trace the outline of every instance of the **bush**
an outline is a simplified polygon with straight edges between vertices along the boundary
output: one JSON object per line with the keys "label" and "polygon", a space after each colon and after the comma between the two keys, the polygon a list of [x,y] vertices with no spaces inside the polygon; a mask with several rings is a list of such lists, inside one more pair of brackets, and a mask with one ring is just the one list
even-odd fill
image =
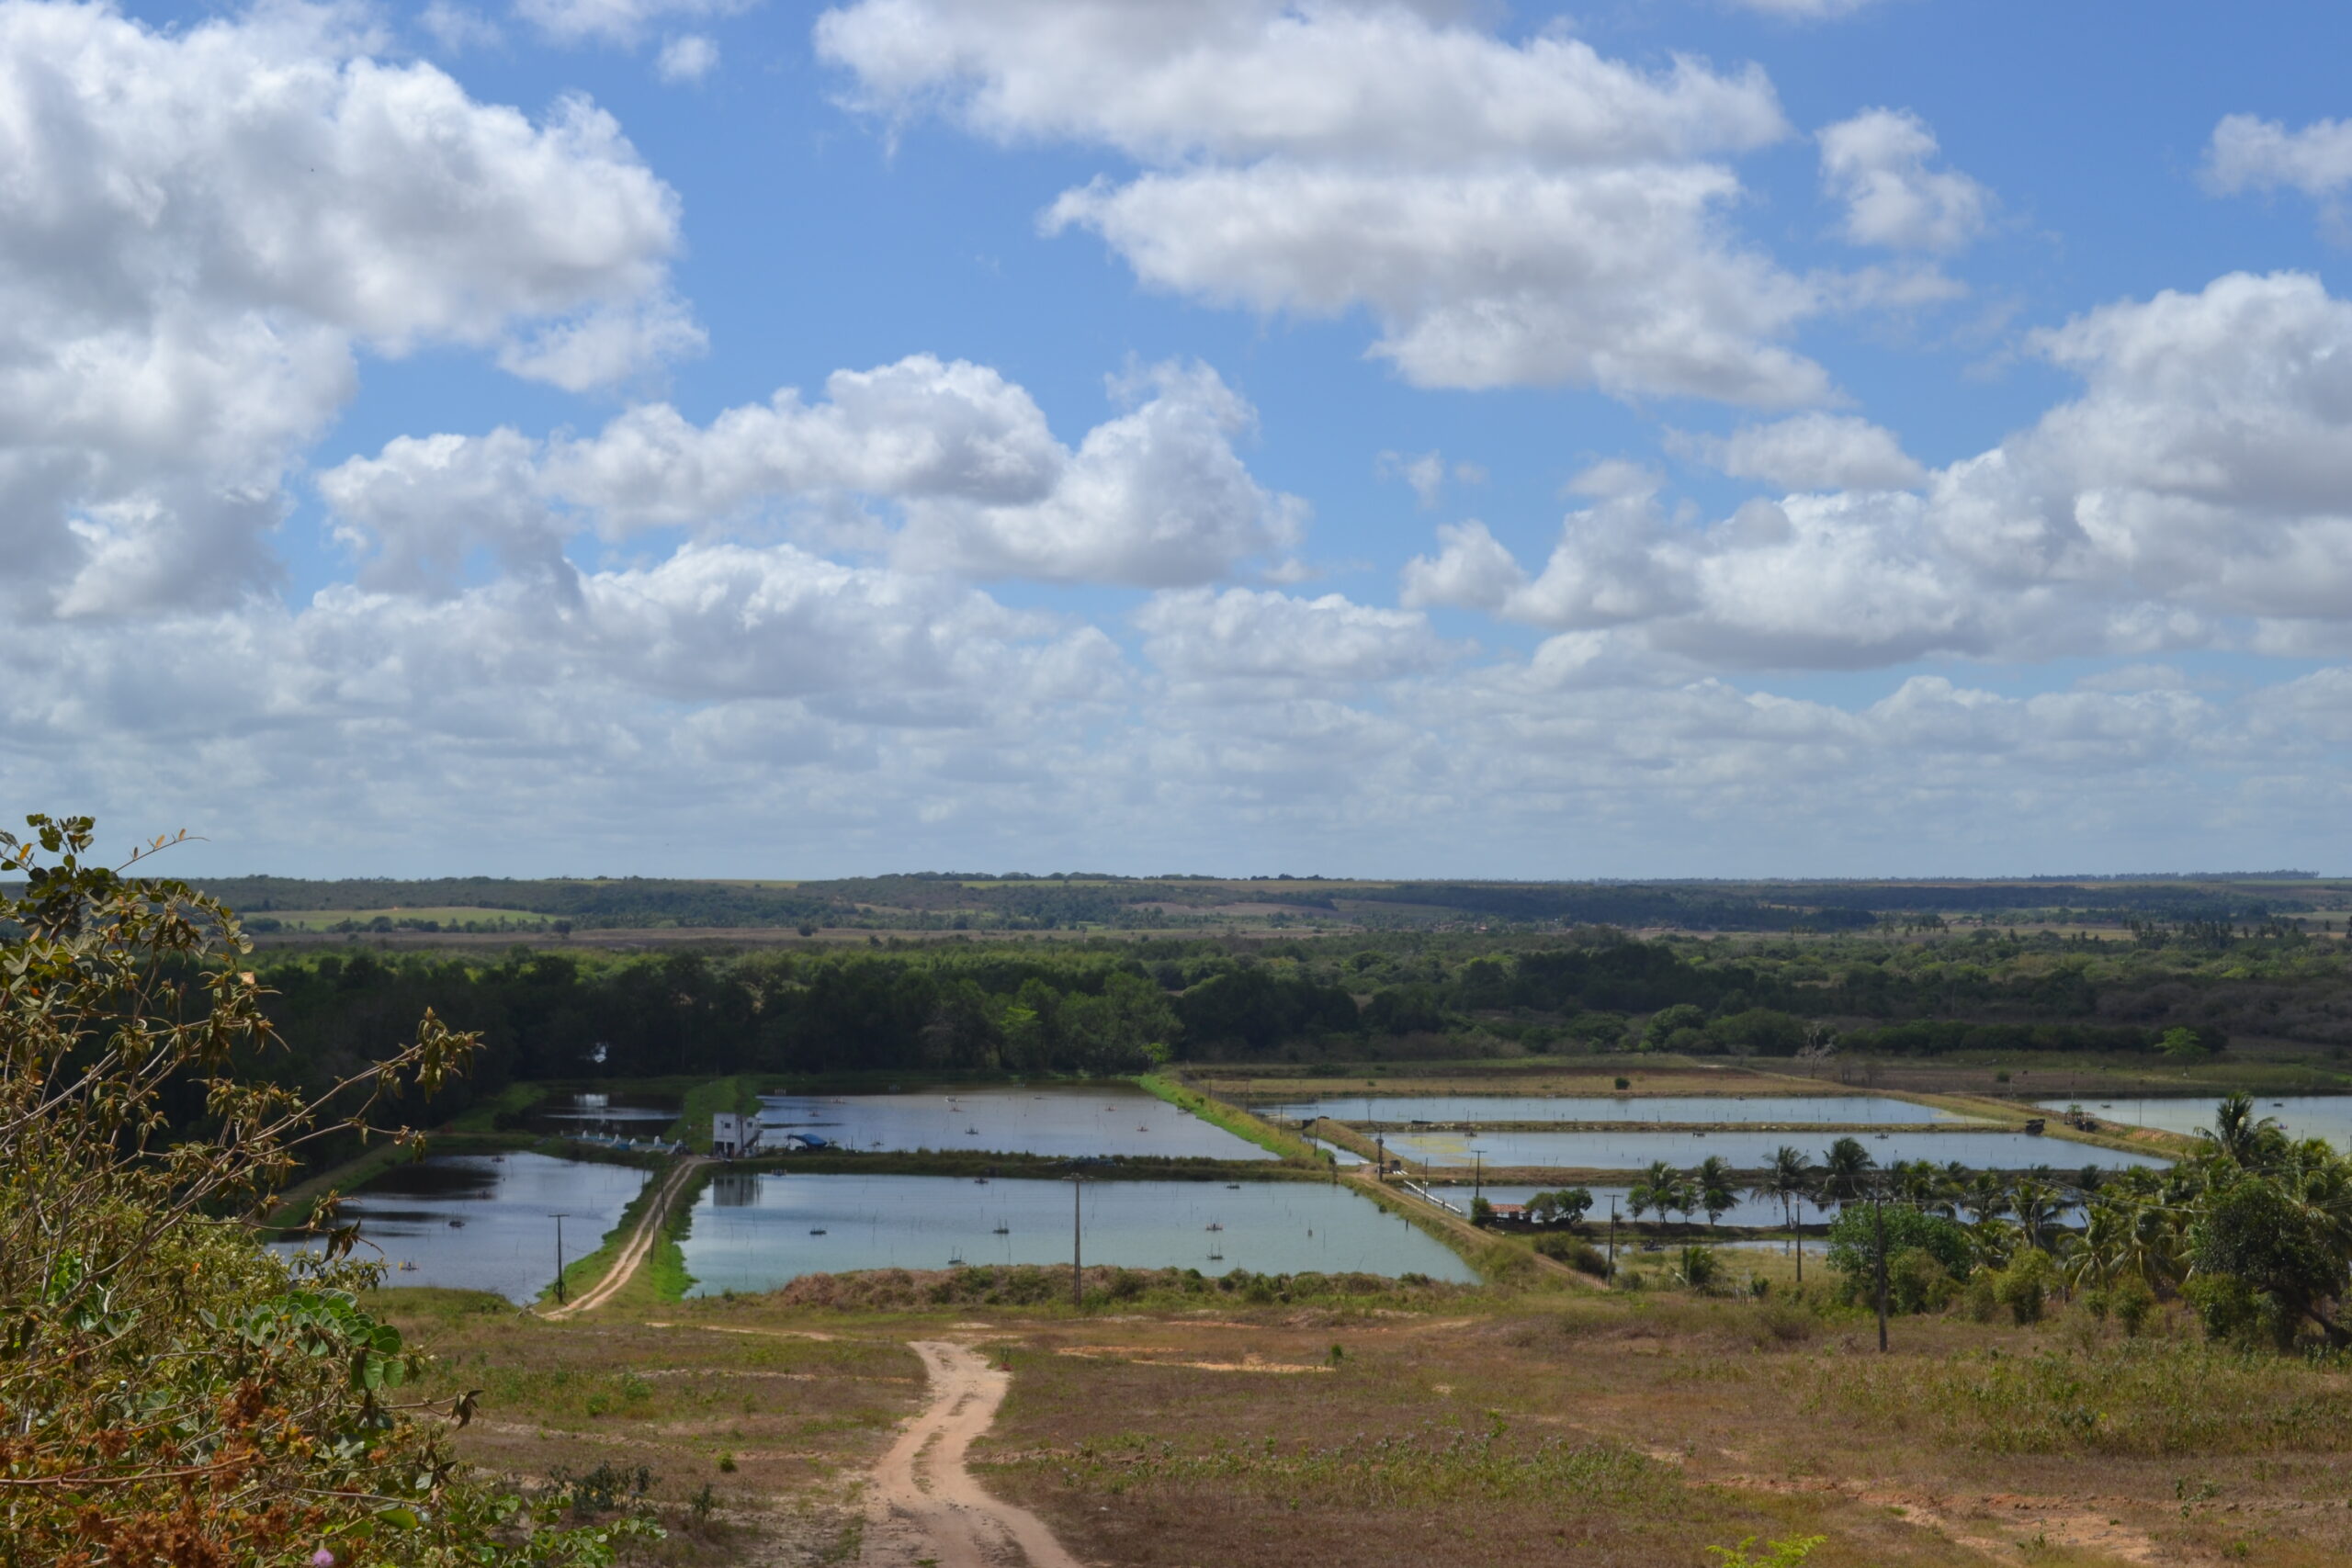
{"label": "bush", "polygon": [[1828,1260],[1832,1268],[1847,1277],[1849,1290],[1874,1288],[1879,1219],[1883,1219],[1885,1247],[1890,1266],[1890,1295],[1894,1291],[1893,1260],[1905,1250],[1924,1250],[1948,1276],[1963,1276],[1971,1265],[1972,1252],[1965,1228],[1948,1217],[1889,1203],[1875,1216],[1870,1205],[1856,1203],[1843,1208],[1829,1228]]}
{"label": "bush", "polygon": [[[324,1228],[326,1257],[288,1267],[261,1248],[248,1225],[266,1215],[300,1155],[345,1129],[369,1129],[381,1100],[404,1089],[430,1095],[469,1062],[476,1043],[425,1015],[413,1043],[373,1068],[355,1062],[343,1088],[313,1099],[268,1080],[280,1047],[239,924],[227,908],[176,883],[134,879],[84,863],[95,833],[90,820],[31,818],[39,848],[0,833],[0,870],[24,875],[20,897],[0,896],[0,1320],[8,1325],[0,1383],[9,1497],[0,1558],[13,1563],[277,1564],[333,1558],[548,1568],[595,1559],[617,1537],[660,1533],[639,1518],[585,1532],[558,1530],[551,1499],[539,1510],[458,1476],[446,1432],[474,1411],[471,1395],[441,1408],[400,1393],[427,1361],[358,1302],[382,1269],[348,1260],[356,1228]],[[320,1227],[334,1227],[332,1198],[313,1212]]]}
{"label": "bush", "polygon": [[1949,1304],[1958,1289],[1958,1280],[1935,1254],[1923,1247],[1910,1247],[1890,1256],[1888,1267],[1889,1310],[1908,1314],[1940,1311]]}
{"label": "bush", "polygon": [[1534,1243],[1535,1250],[1542,1255],[1567,1264],[1580,1271],[1600,1279],[1607,1279],[1609,1265],[1604,1252],[1585,1239],[1572,1235],[1554,1234],[1538,1237]]}
{"label": "bush", "polygon": [[1722,1281],[1723,1272],[1719,1256],[1712,1247],[1690,1243],[1679,1249],[1675,1272],[1687,1287],[1704,1293]]}
{"label": "bush", "polygon": [[2127,1336],[2134,1337],[2140,1335],[2157,1304],[2155,1296],[2145,1283],[2135,1277],[2127,1280],[2109,1292],[2110,1310]]}
{"label": "bush", "polygon": [[1993,1295],[1999,1303],[2009,1310],[2017,1325],[2023,1325],[2039,1322],[2043,1314],[2047,1292],[2056,1273],[2047,1254],[2033,1248],[2022,1248],[1993,1280]]}

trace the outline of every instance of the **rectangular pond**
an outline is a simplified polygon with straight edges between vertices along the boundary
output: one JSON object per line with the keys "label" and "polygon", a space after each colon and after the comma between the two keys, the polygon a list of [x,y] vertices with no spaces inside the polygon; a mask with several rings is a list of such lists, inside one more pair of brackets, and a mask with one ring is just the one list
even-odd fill
{"label": "rectangular pond", "polygon": [[[1653,1132],[1632,1127],[1623,1131],[1472,1133],[1434,1129],[1385,1135],[1386,1149],[1413,1167],[1468,1168],[1482,1155],[1484,1165],[1637,1171],[1661,1159],[1682,1170],[1718,1156],[1740,1170],[1762,1168],[1782,1144],[1801,1149],[1820,1164],[1833,1134],[1730,1130],[1705,1134]],[[2028,1169],[2045,1165],[2056,1169],[2169,1165],[2163,1158],[2022,1133],[1959,1130],[1860,1135],[1866,1149],[1877,1164],[1925,1158],[1940,1165],[1956,1161],[1973,1168]]]}
{"label": "rectangular pond", "polygon": [[[772,1290],[803,1274],[893,1268],[938,1270],[954,1263],[1068,1265],[1072,1252],[1073,1184],[1065,1181],[1000,1179],[984,1183],[947,1177],[735,1172],[720,1172],[697,1200],[682,1249],[697,1294]],[[1470,1282],[1476,1276],[1455,1254],[1404,1220],[1342,1187],[1313,1182],[1176,1182],[1116,1180],[1077,1184],[1086,1263],[1139,1268],[1190,1267],[1214,1276],[1242,1268],[1259,1272],[1355,1271]]]}
{"label": "rectangular pond", "polygon": [[[2036,1101],[2042,1108],[2060,1112],[2077,1103],[2101,1121],[2185,1134],[2212,1128],[2219,1100],[2216,1096],[2117,1099],[2073,1096]],[[2276,1119],[2293,1138],[2322,1137],[2343,1148],[2352,1137],[2352,1095],[2303,1095],[2296,1096],[2256,1096],[2254,1102],[2256,1116]]]}
{"label": "rectangular pond", "polygon": [[[552,1281],[556,1271],[556,1213],[562,1212],[565,1255],[573,1260],[594,1250],[647,1180],[649,1172],[633,1167],[565,1160],[519,1151],[501,1156],[449,1155],[392,1168],[343,1201],[342,1218],[359,1223],[363,1245],[354,1255],[370,1259],[372,1243],[389,1267],[386,1286],[434,1286],[488,1291],[526,1304]],[[317,1243],[283,1242],[272,1247],[284,1255],[316,1247]]]}
{"label": "rectangular pond", "polygon": [[896,1093],[839,1096],[762,1096],[763,1140],[773,1148],[795,1133],[860,1152],[921,1150],[1031,1154],[1048,1156],[1156,1156],[1242,1161],[1272,1159],[1268,1151],[1125,1082],[1089,1085],[945,1087]]}
{"label": "rectangular pond", "polygon": [[684,1102],[679,1097],[634,1093],[615,1094],[594,1091],[560,1091],[543,1098],[526,1113],[526,1125],[533,1132],[647,1138],[661,1138],[679,1115]]}
{"label": "rectangular pond", "polygon": [[1325,1117],[1346,1122],[1408,1122],[1415,1121],[1456,1122],[1553,1122],[1839,1123],[1843,1124],[1966,1122],[1968,1119],[1937,1108],[1883,1095],[1708,1096],[1704,1095],[1633,1096],[1386,1095],[1369,1093],[1252,1106],[1257,1114],[1277,1121]]}

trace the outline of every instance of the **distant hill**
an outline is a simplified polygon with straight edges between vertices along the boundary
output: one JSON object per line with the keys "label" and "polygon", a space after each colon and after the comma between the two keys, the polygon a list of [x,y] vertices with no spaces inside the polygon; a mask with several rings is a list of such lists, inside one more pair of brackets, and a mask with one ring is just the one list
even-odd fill
{"label": "distant hill", "polygon": [[207,879],[203,885],[266,931],[279,915],[315,930],[337,925],[412,930],[464,929],[474,911],[492,930],[507,916],[591,930],[796,927],[999,931],[1102,928],[1215,929],[1228,925],[1351,925],[1374,929],[1550,928],[1595,925],[1713,932],[1862,930],[1881,923],[1959,919],[1973,923],[2247,922],[2352,908],[2352,884],[2292,873],[2242,876],[1984,881],[1698,881],[1613,882],[1353,881],[1317,878],[1118,877],[1093,874],[1018,877],[923,874],[796,883],[650,878],[512,879],[481,877],[316,880],[265,876]]}

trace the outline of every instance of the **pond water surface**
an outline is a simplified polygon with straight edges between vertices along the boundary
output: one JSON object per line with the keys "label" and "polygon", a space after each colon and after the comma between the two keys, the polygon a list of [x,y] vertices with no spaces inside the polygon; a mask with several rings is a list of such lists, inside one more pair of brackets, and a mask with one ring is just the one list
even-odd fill
{"label": "pond water surface", "polygon": [[[2219,1101],[2215,1095],[2191,1098],[2105,1099],[2080,1095],[2036,1101],[2041,1108],[2060,1111],[2075,1103],[2103,1121],[2187,1134],[2211,1128]],[[2255,1096],[2256,1115],[2278,1120],[2290,1137],[2324,1137],[2342,1147],[2352,1135],[2352,1095]]]}
{"label": "pond water surface", "polygon": [[1833,1122],[1845,1124],[1961,1122],[1968,1120],[1947,1111],[1883,1095],[1707,1096],[1703,1095],[1635,1096],[1384,1095],[1370,1093],[1251,1107],[1259,1115],[1276,1120],[1301,1120],[1319,1116],[1351,1122]]}
{"label": "pond water surface", "polygon": [[1248,1160],[1272,1159],[1268,1152],[1126,1082],[1091,1085],[949,1087],[892,1094],[762,1097],[763,1138],[773,1147],[792,1131],[808,1133],[859,1151],[973,1151],[1076,1157],[1123,1155]]}
{"label": "pond water surface", "polygon": [[[626,1166],[571,1161],[520,1152],[499,1156],[469,1155],[436,1156],[388,1171],[343,1201],[343,1218],[359,1221],[363,1243],[373,1243],[391,1269],[384,1281],[389,1286],[437,1286],[493,1292],[519,1303],[531,1302],[555,1277],[556,1223],[549,1215],[562,1212],[565,1255],[573,1260],[594,1250],[648,1179],[647,1171]],[[277,1243],[272,1250],[290,1254],[314,1243]],[[376,1256],[363,1244],[356,1255],[365,1258]]]}
{"label": "pond water surface", "polygon": [[[1833,1134],[1727,1131],[1700,1134],[1629,1129],[1575,1133],[1427,1131],[1385,1135],[1387,1151],[1417,1167],[1470,1168],[1481,1155],[1485,1165],[1637,1171],[1660,1159],[1684,1170],[1712,1156],[1721,1156],[1740,1169],[1762,1168],[1782,1144],[1797,1147],[1821,1164]],[[1955,1161],[1974,1168],[2029,1169],[2044,1164],[2057,1169],[2168,1165],[2161,1158],[2021,1133],[1958,1131],[1862,1135],[1863,1145],[1877,1164],[1925,1158],[1940,1165]]]}
{"label": "pond water surface", "polygon": [[[769,1290],[804,1274],[892,1267],[937,1270],[953,1263],[1068,1265],[1072,1243],[1073,1184],[1065,1181],[999,1179],[984,1184],[945,1177],[721,1172],[698,1200],[682,1249],[697,1294]],[[1476,1277],[1453,1253],[1408,1223],[1341,1187],[1312,1182],[1165,1182],[1116,1180],[1077,1184],[1086,1263],[1137,1268],[1190,1267],[1214,1276],[1239,1268],[1261,1272],[1355,1271],[1469,1281]]]}
{"label": "pond water surface", "polygon": [[593,1091],[565,1092],[549,1094],[525,1112],[524,1125],[532,1132],[585,1138],[657,1139],[662,1137],[680,1113],[683,1102],[678,1097],[627,1093],[616,1095]]}

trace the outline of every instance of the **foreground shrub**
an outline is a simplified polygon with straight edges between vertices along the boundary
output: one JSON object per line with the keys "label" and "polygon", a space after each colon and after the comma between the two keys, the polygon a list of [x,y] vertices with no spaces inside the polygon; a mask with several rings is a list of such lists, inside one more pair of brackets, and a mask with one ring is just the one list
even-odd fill
{"label": "foreground shrub", "polygon": [[85,864],[93,825],[34,818],[35,845],[0,832],[0,868],[25,875],[24,892],[0,906],[0,1562],[29,1568],[164,1563],[188,1568],[364,1561],[391,1564],[560,1565],[610,1562],[616,1540],[650,1529],[632,1523],[565,1531],[526,1504],[459,1477],[443,1433],[472,1414],[467,1399],[438,1410],[399,1396],[424,1359],[356,1303],[379,1270],[348,1261],[352,1232],[334,1233],[325,1263],[292,1272],[255,1244],[252,1229],[311,1140],[368,1124],[383,1099],[407,1089],[428,1093],[464,1066],[475,1043],[426,1016],[411,1046],[308,1098],[267,1080],[276,1041],[233,915],[184,886]]}

